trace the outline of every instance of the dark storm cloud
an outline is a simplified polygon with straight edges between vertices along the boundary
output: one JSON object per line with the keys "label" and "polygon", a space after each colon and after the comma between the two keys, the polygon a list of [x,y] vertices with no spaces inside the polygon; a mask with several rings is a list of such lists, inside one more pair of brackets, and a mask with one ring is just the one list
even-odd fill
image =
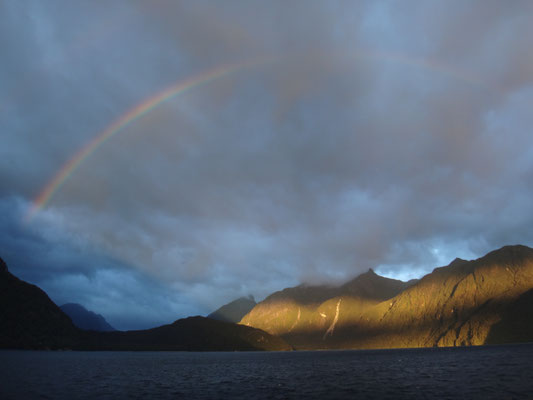
{"label": "dark storm cloud", "polygon": [[[113,289],[122,279],[127,287],[119,291],[122,305],[130,293],[145,292],[138,302],[171,311],[157,315],[207,313],[225,301],[251,293],[258,297],[299,282],[340,281],[371,267],[398,277],[415,277],[457,257],[475,257],[507,243],[533,244],[532,151],[533,58],[528,40],[533,34],[533,7],[530,2],[515,1],[512,7],[499,1],[325,2],[174,2],[170,1],[94,3],[15,1],[2,3],[0,46],[7,62],[0,65],[0,79],[6,88],[0,96],[2,140],[0,167],[4,214],[23,214],[27,204],[75,152],[127,110],[173,84],[221,65],[257,62],[164,103],[106,142],[78,168],[31,223],[13,228],[15,219],[4,219],[3,232],[9,254],[46,254],[43,258],[20,261],[20,272],[60,296],[71,288],[81,287],[88,305],[105,303],[89,290],[88,279]],[[110,266],[94,270],[90,257],[101,257]],[[120,308],[124,315],[133,315],[134,304]],[[43,265],[39,274],[30,265]],[[54,285],[45,275],[54,272]]]}
{"label": "dark storm cloud", "polygon": [[12,274],[24,280],[36,283],[47,292],[53,301],[59,305],[70,302],[78,302],[90,309],[103,314],[117,329],[130,329],[147,328],[172,322],[180,315],[189,315],[206,312],[201,306],[194,303],[187,295],[178,290],[174,290],[147,275],[101,251],[77,235],[66,232],[62,227],[61,217],[53,224],[54,215],[47,215],[48,223],[36,224],[29,228],[21,223],[26,206],[23,200],[15,198],[5,198],[0,201],[0,253]]}

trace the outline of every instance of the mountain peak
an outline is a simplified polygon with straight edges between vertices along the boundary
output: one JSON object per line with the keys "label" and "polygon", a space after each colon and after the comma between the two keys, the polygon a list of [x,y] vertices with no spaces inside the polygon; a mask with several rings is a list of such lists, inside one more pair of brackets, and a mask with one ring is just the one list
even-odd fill
{"label": "mountain peak", "polygon": [[448,265],[451,266],[458,265],[468,261],[465,260],[460,258],[456,258]]}
{"label": "mountain peak", "polygon": [[409,285],[407,283],[397,280],[384,277],[379,275],[370,267],[367,272],[361,274],[345,284],[341,286],[342,292],[348,294],[355,295],[369,299],[382,301],[395,296]]}
{"label": "mountain peak", "polygon": [[379,275],[371,268],[370,267],[367,271],[359,275],[352,280],[366,280],[370,279],[373,280],[381,278],[386,279],[380,275]]}

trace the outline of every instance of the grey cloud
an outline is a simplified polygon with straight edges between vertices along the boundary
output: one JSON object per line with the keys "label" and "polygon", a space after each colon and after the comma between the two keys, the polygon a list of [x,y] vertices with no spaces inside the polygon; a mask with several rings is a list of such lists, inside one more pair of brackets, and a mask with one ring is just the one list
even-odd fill
{"label": "grey cloud", "polygon": [[[116,2],[112,4],[55,2],[47,4],[6,2],[0,15],[1,45],[10,62],[0,67],[0,79],[9,83],[8,95],[2,95],[1,196],[19,212],[67,160],[120,115],[174,83],[222,65],[262,59],[268,60],[197,87],[153,109],[107,141],[78,168],[31,224],[13,227],[13,219],[3,225],[4,238],[15,229],[9,246],[11,257],[37,247],[46,254],[42,275],[30,268],[39,260],[20,262],[20,272],[45,285],[58,297],[70,287],[83,287],[89,303],[98,305],[87,284],[92,279],[110,289],[118,274],[126,274],[127,287],[120,290],[122,300],[146,285],[147,296],[138,300],[164,310],[166,297],[171,311],[183,316],[193,312],[209,312],[224,302],[251,293],[258,298],[298,282],[343,281],[371,267],[393,276],[414,277],[459,257],[475,257],[507,243],[533,244],[531,197],[532,155],[531,117],[533,60],[529,50],[533,13],[530,2],[516,2],[512,8],[501,2],[311,2],[237,2]],[[113,266],[94,270],[86,261],[61,269],[78,255],[84,260],[100,256]],[[47,271],[56,271],[55,284],[48,283]],[[21,199],[15,208],[10,198]]]}
{"label": "grey cloud", "polygon": [[49,215],[45,224],[36,223],[30,228],[21,222],[27,204],[21,198],[4,198],[0,203],[0,253],[12,273],[24,280],[36,284],[47,292],[55,303],[59,305],[69,302],[77,302],[92,310],[102,313],[117,329],[132,329],[147,328],[171,322],[183,315],[204,314],[212,310],[185,292],[155,279],[148,274],[107,254],[79,235],[69,233],[62,229],[60,223],[55,226],[51,224],[53,216]]}

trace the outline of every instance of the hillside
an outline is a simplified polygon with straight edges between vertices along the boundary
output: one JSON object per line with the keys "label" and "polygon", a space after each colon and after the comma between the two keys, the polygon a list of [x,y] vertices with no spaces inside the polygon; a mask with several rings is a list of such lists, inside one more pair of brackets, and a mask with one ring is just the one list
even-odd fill
{"label": "hillside", "polygon": [[86,332],[81,349],[88,350],[150,350],[191,351],[283,351],[292,350],[292,347],[279,337],[273,336],[261,330],[226,322],[219,321],[204,317],[197,316],[178,320],[171,324],[151,329],[135,331],[93,332]]}
{"label": "hillside", "polygon": [[256,304],[255,300],[252,295],[248,297],[242,297],[220,307],[220,308],[208,315],[208,318],[226,322],[238,323],[247,313],[251,311]]}
{"label": "hillside", "polygon": [[324,286],[312,286],[302,285],[273,293],[255,307],[241,320],[240,324],[256,327],[273,334],[282,336],[290,343],[298,347],[315,347],[314,342],[322,344],[322,338],[336,319],[338,304],[343,303],[344,315],[357,315],[364,310],[396,295],[409,286],[412,282],[408,283],[379,276],[372,269],[339,287]]}
{"label": "hillside", "polygon": [[76,303],[66,303],[59,307],[71,319],[75,326],[83,330],[106,331],[113,331],[115,330],[105,319],[102,315],[93,312],[86,309],[81,305]]}
{"label": "hillside", "polygon": [[512,330],[509,319],[515,314],[526,316],[532,305],[531,297],[528,293],[533,287],[533,249],[523,246],[507,246],[490,253],[476,260],[468,261],[457,259],[446,267],[437,268],[413,286],[389,301],[381,303],[363,313],[357,318],[340,318],[338,337],[329,342],[336,347],[411,347],[434,346],[478,345],[488,343],[498,343],[533,340],[533,330]]}
{"label": "hillside", "polygon": [[69,318],[50,299],[45,292],[36,286],[27,283],[19,279],[10,273],[4,261],[0,258],[0,348],[45,349],[71,348],[78,343],[78,330]]}
{"label": "hillside", "polygon": [[[305,303],[295,297],[280,295],[288,290],[276,293],[257,305],[241,322],[281,336],[296,348],[383,348],[472,345],[529,341],[533,340],[532,308],[533,304],[533,249],[520,245],[504,247],[476,260],[468,261],[457,259],[445,267],[437,268],[417,282],[387,299],[369,298],[368,292],[360,291],[344,292],[319,303]],[[384,280],[370,271],[354,280],[367,283],[362,287]],[[326,292],[318,290],[321,295]]]}

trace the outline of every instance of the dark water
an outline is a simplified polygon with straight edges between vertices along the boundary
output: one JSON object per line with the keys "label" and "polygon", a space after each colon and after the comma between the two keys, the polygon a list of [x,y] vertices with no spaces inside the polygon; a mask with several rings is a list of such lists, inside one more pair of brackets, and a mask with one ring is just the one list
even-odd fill
{"label": "dark water", "polygon": [[57,398],[61,399],[82,398],[237,398],[248,399],[323,398],[454,399],[533,399],[533,344],[468,348],[305,352],[275,353],[195,353],[173,352],[68,352],[0,351],[0,399]]}

